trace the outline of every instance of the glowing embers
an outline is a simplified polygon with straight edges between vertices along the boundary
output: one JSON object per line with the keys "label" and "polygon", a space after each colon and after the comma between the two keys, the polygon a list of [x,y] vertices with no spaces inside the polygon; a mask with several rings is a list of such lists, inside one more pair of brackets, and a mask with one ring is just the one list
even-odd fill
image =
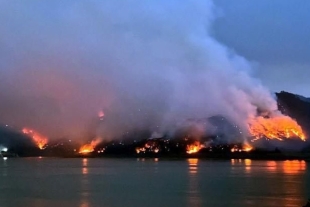
{"label": "glowing embers", "polygon": [[255,138],[251,140],[253,142],[257,140],[262,138],[271,139],[276,139],[282,141],[286,138],[286,139],[291,138],[299,138],[303,141],[307,140],[306,139],[305,134],[304,134],[302,129],[298,124],[296,121],[289,117],[287,116],[282,115],[274,117],[268,118],[261,117],[261,116],[250,119],[249,124],[249,130],[250,134]]}
{"label": "glowing embers", "polygon": [[135,149],[137,154],[141,153],[145,153],[146,149],[143,147],[138,147]]}
{"label": "glowing embers", "polygon": [[25,128],[21,131],[25,134],[31,137],[33,141],[37,146],[38,148],[42,150],[45,149],[46,146],[48,142],[48,138],[31,129],[27,128]]}
{"label": "glowing embers", "polygon": [[231,149],[231,151],[232,153],[237,152],[249,152],[253,150],[253,147],[248,144],[244,144],[242,147],[237,145],[234,145]]}
{"label": "glowing embers", "polygon": [[98,139],[94,139],[96,140],[92,140],[91,142],[80,147],[79,152],[81,154],[86,154],[90,153],[94,151],[96,146],[100,143],[100,140]]}
{"label": "glowing embers", "polygon": [[156,139],[150,139],[143,145],[145,146],[140,147],[136,147],[135,149],[137,154],[144,153],[154,153],[156,154],[160,152],[160,150],[159,141]]}
{"label": "glowing embers", "polygon": [[193,142],[195,143],[189,144],[186,146],[186,153],[188,154],[192,154],[197,153],[203,148],[205,148],[205,145],[202,144],[198,141]]}
{"label": "glowing embers", "polygon": [[249,145],[244,145],[242,149],[243,152],[249,152],[253,150],[253,149],[254,148]]}

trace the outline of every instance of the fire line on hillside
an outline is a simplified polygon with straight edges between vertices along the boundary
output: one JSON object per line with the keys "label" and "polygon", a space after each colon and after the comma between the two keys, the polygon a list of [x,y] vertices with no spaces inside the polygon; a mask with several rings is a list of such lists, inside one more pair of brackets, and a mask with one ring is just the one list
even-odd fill
{"label": "fire line on hillside", "polygon": [[23,128],[22,132],[27,135],[31,137],[33,141],[37,146],[38,148],[42,150],[45,149],[46,146],[48,142],[48,138],[44,136],[32,129],[27,128]]}

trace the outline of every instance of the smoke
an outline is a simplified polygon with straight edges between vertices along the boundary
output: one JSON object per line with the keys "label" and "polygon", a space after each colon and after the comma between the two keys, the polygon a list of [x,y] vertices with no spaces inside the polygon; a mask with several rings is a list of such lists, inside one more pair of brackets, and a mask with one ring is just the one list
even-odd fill
{"label": "smoke", "polygon": [[[236,124],[246,133],[248,117],[255,116],[258,109],[269,111],[277,110],[276,102],[267,89],[257,80],[251,77],[251,63],[212,37],[212,23],[216,16],[217,10],[211,1],[205,0],[159,0],[139,1],[135,0],[77,1],[43,1],[35,0],[30,3],[21,1],[0,1],[1,12],[0,17],[1,30],[0,39],[0,122],[21,128],[25,126],[33,128],[50,137],[69,137],[84,138],[89,135],[90,127],[103,138],[116,137],[131,130],[146,129],[160,133],[168,131],[179,121],[190,119],[202,119],[219,114]],[[99,123],[93,121],[100,110],[104,110],[104,119]]]}

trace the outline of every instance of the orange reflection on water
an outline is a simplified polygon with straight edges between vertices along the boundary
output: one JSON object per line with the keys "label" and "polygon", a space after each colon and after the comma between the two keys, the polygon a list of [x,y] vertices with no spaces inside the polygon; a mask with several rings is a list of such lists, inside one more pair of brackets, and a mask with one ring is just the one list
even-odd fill
{"label": "orange reflection on water", "polygon": [[197,175],[198,169],[198,159],[194,158],[191,158],[187,160],[188,162],[189,181],[188,192],[187,196],[188,202],[188,206],[191,207],[195,206],[196,207],[202,207],[201,196],[199,189],[199,185],[198,174]]}
{"label": "orange reflection on water", "polygon": [[282,172],[285,174],[301,174],[305,172],[307,166],[305,161],[293,160],[288,160],[286,161],[281,162],[271,161],[267,161],[267,171],[270,172],[278,172],[276,171]]}
{"label": "orange reflection on water", "polygon": [[88,159],[84,158],[82,161],[82,174],[84,175],[88,174]]}
{"label": "orange reflection on water", "polygon": [[231,164],[234,165],[235,165],[236,161],[235,159],[231,159]]}
{"label": "orange reflection on water", "polygon": [[270,172],[275,172],[277,169],[277,162],[273,161],[267,161],[267,171]]}
{"label": "orange reflection on water", "polygon": [[231,164],[234,165],[238,165],[242,164],[243,160],[241,159],[231,159]]}
{"label": "orange reflection on water", "polygon": [[283,172],[287,174],[297,174],[304,173],[304,172],[306,169],[306,163],[305,161],[293,160],[291,161],[284,161],[283,164]]}
{"label": "orange reflection on water", "polygon": [[198,159],[196,158],[191,158],[189,159],[188,160],[189,166],[189,170],[190,174],[196,174],[198,169]]}
{"label": "orange reflection on water", "polygon": [[244,160],[245,166],[245,168],[246,172],[250,172],[251,171],[251,167],[252,161],[250,159],[246,159]]}
{"label": "orange reflection on water", "polygon": [[79,207],[89,207],[91,206],[89,202],[89,185],[88,172],[89,174],[88,165],[88,160],[89,159],[86,158],[82,159],[82,170],[83,178],[81,180],[81,201]]}
{"label": "orange reflection on water", "polygon": [[90,203],[86,200],[84,201],[82,201],[80,205],[80,207],[90,207]]}
{"label": "orange reflection on water", "polygon": [[[250,159],[243,159],[245,160],[239,159],[231,159],[231,165],[233,166],[237,166],[244,167],[244,168],[247,173],[251,172],[252,166],[252,160]],[[234,170],[234,167],[233,168]]]}
{"label": "orange reflection on water", "polygon": [[[291,196],[287,196],[282,199],[284,203],[280,206],[288,207],[297,206],[301,206],[304,204],[303,195],[305,190],[304,187],[304,177],[302,174],[306,173],[307,164],[305,161],[293,160],[289,161],[287,161],[281,162],[281,168],[279,168],[285,174],[285,182],[283,182],[283,187],[281,188],[285,189],[285,193]],[[279,167],[279,163],[278,166]]]}

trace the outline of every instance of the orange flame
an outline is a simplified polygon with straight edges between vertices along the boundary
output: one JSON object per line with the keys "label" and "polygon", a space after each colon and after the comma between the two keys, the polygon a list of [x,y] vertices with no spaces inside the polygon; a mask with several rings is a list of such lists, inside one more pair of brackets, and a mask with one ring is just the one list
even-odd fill
{"label": "orange flame", "polygon": [[37,146],[38,146],[39,149],[43,150],[46,146],[48,142],[48,138],[31,129],[27,128],[23,128],[22,132],[25,134],[29,135]]}
{"label": "orange flame", "polygon": [[249,152],[253,150],[253,147],[250,145],[246,143],[241,147],[240,147],[236,145],[231,148],[231,152]]}
{"label": "orange flame", "polygon": [[86,144],[80,147],[79,152],[81,154],[87,154],[93,152],[95,148],[100,142],[100,140],[98,139],[94,140],[91,141],[91,143],[87,144]]}
{"label": "orange flame", "polygon": [[248,144],[244,144],[242,150],[242,151],[247,152],[249,152],[253,150],[253,147],[252,146]]}
{"label": "orange flame", "polygon": [[252,141],[253,142],[261,138],[273,139],[277,139],[281,141],[285,138],[299,138],[304,141],[306,140],[306,137],[302,129],[295,120],[294,120],[288,116],[280,115],[282,116],[270,117],[272,118],[256,117],[254,118],[249,121],[249,131],[252,136],[255,137]]}
{"label": "orange flame", "polygon": [[187,145],[186,149],[186,153],[189,154],[193,154],[199,152],[203,147],[204,149],[204,145],[199,142],[200,141],[195,141],[193,144]]}

